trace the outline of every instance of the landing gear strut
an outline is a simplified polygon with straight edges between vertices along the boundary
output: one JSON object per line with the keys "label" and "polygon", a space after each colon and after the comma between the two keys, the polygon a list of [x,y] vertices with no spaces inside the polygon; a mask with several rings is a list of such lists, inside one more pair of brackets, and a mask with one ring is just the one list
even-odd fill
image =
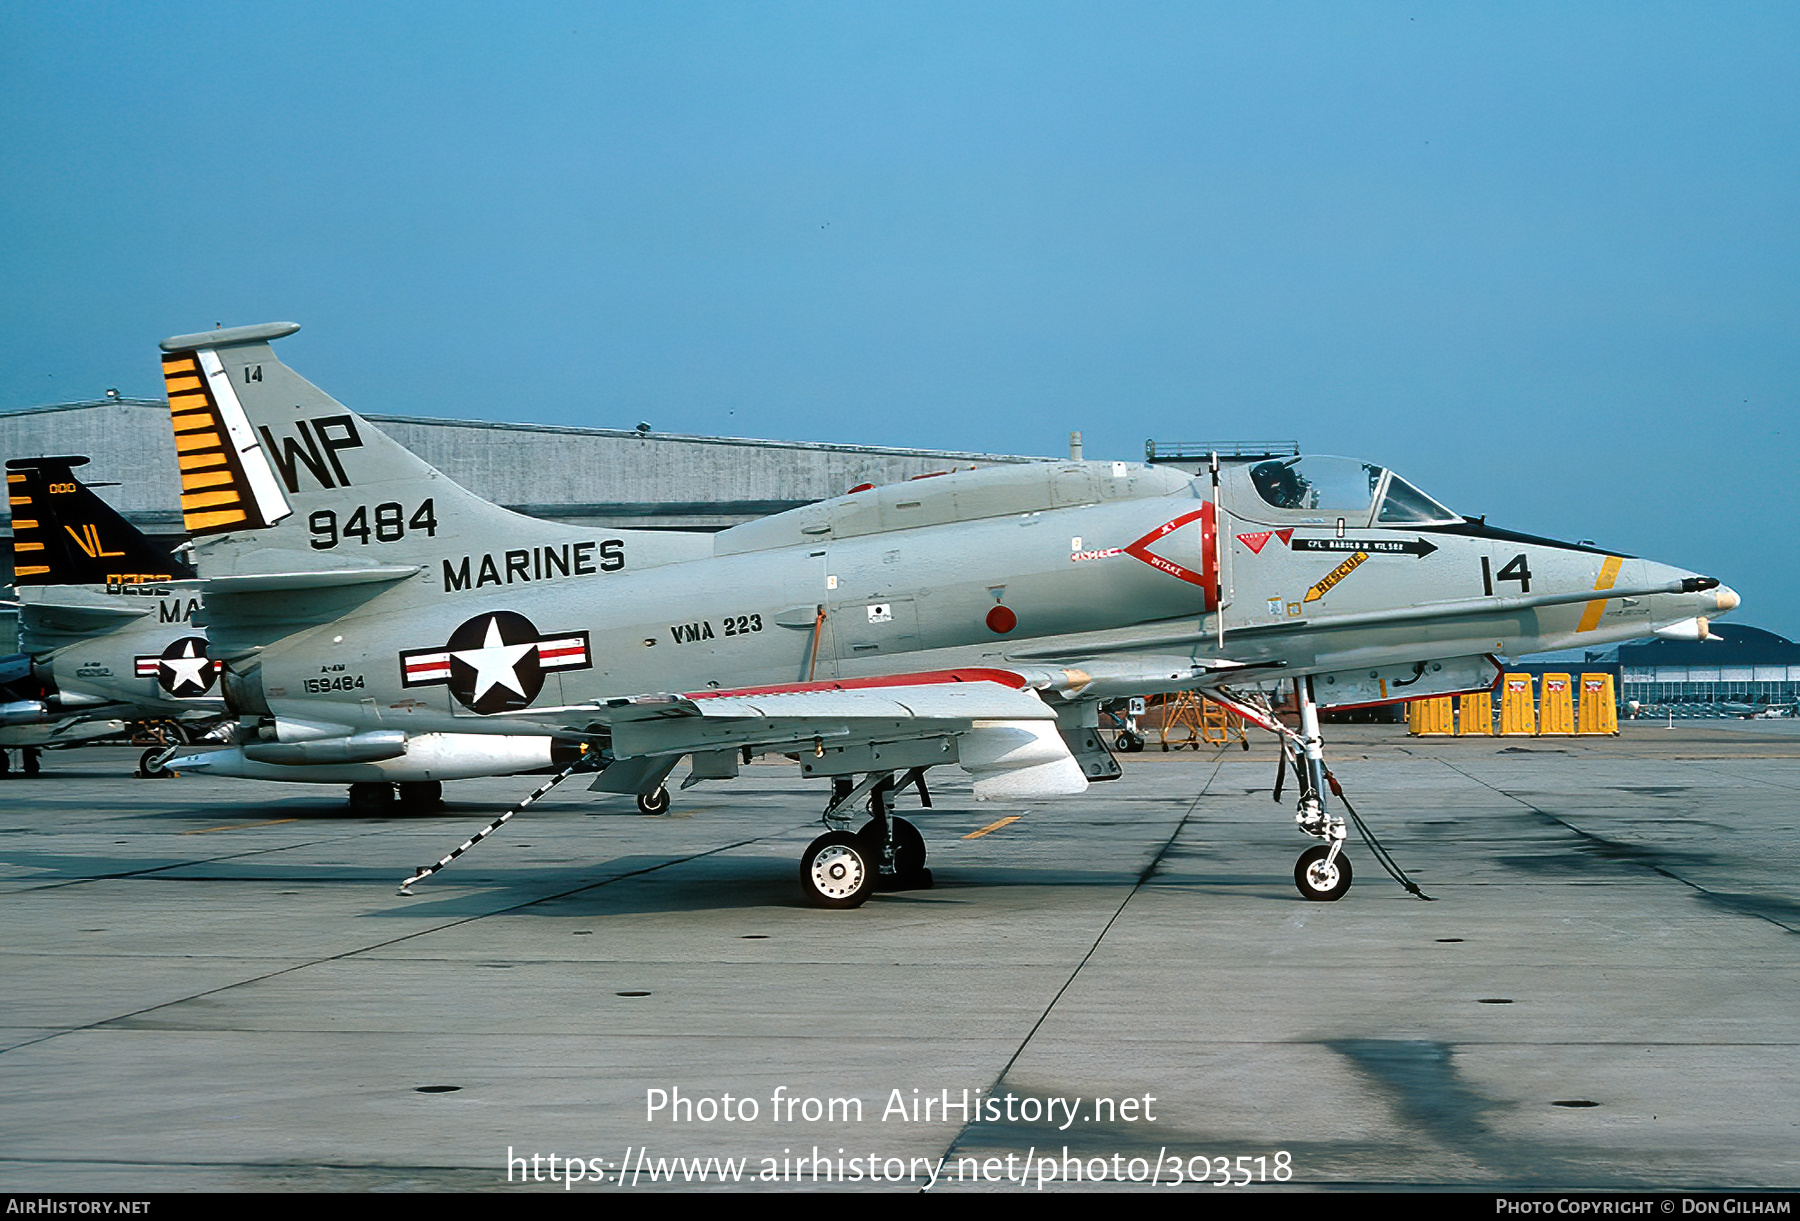
{"label": "landing gear strut", "polygon": [[[1317,707],[1309,678],[1297,678],[1292,682],[1300,719],[1300,738],[1292,745],[1296,774],[1302,786],[1295,819],[1301,831],[1325,842],[1302,853],[1295,867],[1296,885],[1305,898],[1316,901],[1335,901],[1348,891],[1352,878],[1349,862],[1340,855],[1349,829],[1344,819],[1330,815],[1325,806],[1326,773]],[[1283,741],[1283,751],[1290,750],[1290,743]]]}

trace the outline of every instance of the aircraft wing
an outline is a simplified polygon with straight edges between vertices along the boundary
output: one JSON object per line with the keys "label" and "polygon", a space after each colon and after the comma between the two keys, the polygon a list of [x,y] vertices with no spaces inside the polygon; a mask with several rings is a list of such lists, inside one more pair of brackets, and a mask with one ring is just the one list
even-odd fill
{"label": "aircraft wing", "polygon": [[[593,712],[610,727],[612,755],[624,763],[694,754],[697,770],[730,766],[716,775],[732,775],[739,752],[797,754],[807,775],[839,775],[955,762],[974,776],[977,799],[1046,797],[1084,791],[1087,779],[1058,731],[1056,714],[1018,674],[1000,670],[963,670],[673,695],[646,695],[608,700]],[[641,766],[622,769],[633,774],[651,769]]]}

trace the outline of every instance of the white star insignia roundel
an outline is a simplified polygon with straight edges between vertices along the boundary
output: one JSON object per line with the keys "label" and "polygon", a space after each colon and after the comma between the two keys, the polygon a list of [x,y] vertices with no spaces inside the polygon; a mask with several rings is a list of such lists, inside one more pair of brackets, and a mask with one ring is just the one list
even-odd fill
{"label": "white star insignia roundel", "polygon": [[152,677],[166,694],[180,698],[194,698],[208,694],[217,678],[217,664],[207,656],[206,639],[200,636],[188,636],[172,642],[161,655],[136,658],[136,672],[139,677]]}
{"label": "white star insignia roundel", "polygon": [[450,635],[446,645],[437,648],[405,651],[399,655],[403,687],[444,685],[465,708],[483,715],[526,708],[540,696],[548,671],[591,668],[587,632],[542,634],[529,619],[512,611],[490,611],[463,622]]}
{"label": "white star insignia roundel", "polygon": [[536,640],[520,644],[507,644],[502,639],[497,616],[489,616],[482,646],[478,648],[450,651],[450,656],[476,669],[472,701],[479,702],[495,685],[502,685],[524,698],[530,698],[519,679],[517,668],[520,659],[538,648]]}

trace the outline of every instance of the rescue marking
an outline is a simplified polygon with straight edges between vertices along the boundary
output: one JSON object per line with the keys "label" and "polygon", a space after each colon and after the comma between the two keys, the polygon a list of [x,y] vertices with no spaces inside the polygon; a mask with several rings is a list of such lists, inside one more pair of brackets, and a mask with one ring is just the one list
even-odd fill
{"label": "rescue marking", "polygon": [[1303,602],[1312,602],[1322,597],[1332,588],[1369,559],[1369,554],[1364,551],[1358,551],[1309,588],[1303,598]]}

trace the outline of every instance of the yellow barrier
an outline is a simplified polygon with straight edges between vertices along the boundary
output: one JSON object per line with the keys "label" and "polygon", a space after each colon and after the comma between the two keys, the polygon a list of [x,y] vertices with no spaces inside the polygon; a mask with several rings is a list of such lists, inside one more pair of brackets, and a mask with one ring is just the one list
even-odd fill
{"label": "yellow barrier", "polygon": [[1534,735],[1537,731],[1537,722],[1533,691],[1532,675],[1521,673],[1511,673],[1503,675],[1500,735]]}
{"label": "yellow barrier", "polygon": [[1581,692],[1578,711],[1578,735],[1618,735],[1617,708],[1612,675],[1588,673],[1581,676]]}
{"label": "yellow barrier", "polygon": [[1458,736],[1473,736],[1492,735],[1494,731],[1493,723],[1492,698],[1489,692],[1463,694],[1459,700]]}
{"label": "yellow barrier", "polygon": [[1409,733],[1416,735],[1450,735],[1455,733],[1452,697],[1443,696],[1414,700],[1408,703]]}
{"label": "yellow barrier", "polygon": [[1575,735],[1572,682],[1569,674],[1553,674],[1547,673],[1543,676],[1540,700],[1540,735]]}

